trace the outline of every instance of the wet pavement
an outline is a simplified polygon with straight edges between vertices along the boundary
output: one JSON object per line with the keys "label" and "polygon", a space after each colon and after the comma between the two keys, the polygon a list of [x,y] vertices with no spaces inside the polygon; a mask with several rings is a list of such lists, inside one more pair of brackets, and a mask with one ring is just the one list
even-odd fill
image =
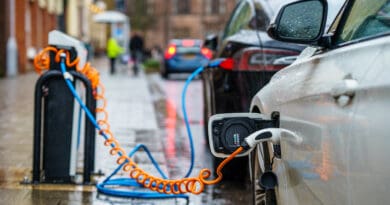
{"label": "wet pavement", "polygon": [[[129,152],[136,144],[143,143],[148,147],[163,171],[173,178],[179,178],[185,175],[188,169],[190,161],[190,153],[186,130],[183,121],[180,98],[186,75],[167,81],[163,80],[156,74],[146,75],[141,72],[140,76],[134,77],[128,68],[122,66],[114,76],[107,75],[108,61],[103,58],[94,60],[92,64],[101,72],[101,79],[106,88],[107,108],[112,131],[125,150]],[[32,160],[34,88],[38,75],[34,73],[30,73],[14,78],[0,79],[0,152],[0,204],[112,204],[186,204],[186,200],[141,200],[110,197],[98,194],[94,185],[20,184],[23,180],[31,180]],[[196,80],[189,88],[187,107],[194,139],[196,157],[192,176],[196,176],[201,168],[211,168],[211,159],[205,144],[202,116],[202,93],[200,80]],[[203,194],[190,196],[189,204],[193,205],[204,204],[249,204],[250,198],[248,187],[245,183],[233,182],[223,182],[214,186],[207,186]],[[109,155],[109,149],[103,145],[103,138],[97,135],[96,146],[95,171],[108,175],[116,168],[115,157]],[[158,174],[144,151],[136,153],[133,159],[144,169],[158,176]],[[95,176],[95,181],[102,181],[105,176]],[[126,173],[120,172],[120,176],[127,177]]]}

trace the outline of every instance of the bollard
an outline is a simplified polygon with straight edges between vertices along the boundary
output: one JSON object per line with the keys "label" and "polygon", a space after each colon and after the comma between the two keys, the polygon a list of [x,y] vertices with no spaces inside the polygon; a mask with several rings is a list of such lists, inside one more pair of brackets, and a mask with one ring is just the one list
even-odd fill
{"label": "bollard", "polygon": [[[35,90],[34,121],[33,165],[33,174],[32,183],[74,183],[70,173],[71,165],[71,148],[74,125],[74,98],[66,85],[60,70],[60,64],[54,61],[55,54],[50,52],[50,69],[46,72],[37,80]],[[83,183],[88,185],[91,181],[91,175],[94,170],[95,140],[95,128],[91,122],[85,118],[84,151]],[[96,101],[93,95],[93,90],[90,81],[83,75],[79,73],[73,68],[68,68],[69,72],[74,78],[74,83],[79,80],[83,84],[86,90],[86,104],[89,110],[95,110],[96,106]],[[69,51],[71,60],[77,59],[77,52],[74,47],[58,46],[52,46],[59,49],[63,49]]]}

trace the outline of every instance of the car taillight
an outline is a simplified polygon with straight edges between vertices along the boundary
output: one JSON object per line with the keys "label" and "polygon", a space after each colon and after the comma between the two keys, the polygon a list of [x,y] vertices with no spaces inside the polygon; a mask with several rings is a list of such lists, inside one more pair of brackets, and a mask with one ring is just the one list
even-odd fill
{"label": "car taillight", "polygon": [[166,50],[164,55],[165,59],[171,59],[176,53],[176,46],[174,45],[170,45]]}
{"label": "car taillight", "polygon": [[207,59],[211,59],[212,58],[212,54],[213,55],[211,50],[207,48],[202,48],[201,50],[201,54],[204,55]]}
{"label": "car taillight", "polygon": [[235,60],[232,58],[228,58],[224,59],[220,64],[219,67],[225,70],[233,70],[236,64]]}
{"label": "car taillight", "polygon": [[276,71],[281,69],[285,67],[294,62],[299,53],[294,51],[278,49],[268,48],[263,48],[263,49],[256,47],[250,47],[252,48],[247,48],[238,53],[233,57],[236,63],[233,70],[256,71]]}

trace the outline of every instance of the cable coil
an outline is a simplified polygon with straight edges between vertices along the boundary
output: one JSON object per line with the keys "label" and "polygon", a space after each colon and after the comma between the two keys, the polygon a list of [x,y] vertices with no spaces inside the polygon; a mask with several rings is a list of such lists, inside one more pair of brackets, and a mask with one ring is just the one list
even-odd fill
{"label": "cable coil", "polygon": [[65,79],[67,85],[78,102],[85,112],[90,121],[91,121],[99,132],[105,139],[104,146],[111,146],[109,153],[112,155],[118,155],[116,163],[123,166],[122,171],[129,172],[129,176],[134,179],[140,184],[149,189],[160,193],[171,194],[184,194],[186,193],[199,194],[204,191],[204,186],[215,184],[221,181],[223,176],[221,171],[224,166],[243,150],[242,146],[239,148],[221,163],[216,169],[217,178],[210,180],[207,179],[211,176],[211,171],[208,169],[202,169],[197,177],[186,177],[182,179],[164,179],[160,177],[156,177],[151,175],[139,167],[126,153],[114,136],[110,129],[110,125],[108,122],[108,114],[106,110],[107,101],[104,94],[105,90],[104,86],[100,83],[100,79],[99,72],[88,63],[81,69],[78,66],[79,58],[77,58],[71,63],[69,52],[61,49],[59,50],[54,47],[47,47],[35,57],[34,62],[35,69],[38,74],[42,74],[42,72],[48,70],[50,65],[50,60],[49,56],[50,52],[54,52],[55,56],[54,60],[61,65],[61,70],[64,75],[66,72],[66,67],[76,67],[76,71],[77,71],[85,75],[91,82],[92,87],[95,91],[94,96],[97,101],[101,102],[99,107],[96,108],[95,112],[101,114],[103,119],[96,120],[78,95],[70,79]]}

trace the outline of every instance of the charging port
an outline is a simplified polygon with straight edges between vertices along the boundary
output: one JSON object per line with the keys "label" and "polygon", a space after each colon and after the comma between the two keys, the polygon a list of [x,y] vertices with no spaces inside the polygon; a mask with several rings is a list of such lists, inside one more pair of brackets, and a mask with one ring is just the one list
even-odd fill
{"label": "charging port", "polygon": [[[266,128],[272,128],[276,126],[276,121],[271,119],[265,115],[257,113],[228,113],[226,114],[220,114],[214,115],[210,118],[208,127],[209,135],[210,149],[214,156],[222,158],[229,156],[233,152],[244,143],[245,138],[256,131]],[[248,150],[241,153],[236,156],[245,156],[249,154],[249,150]]]}

